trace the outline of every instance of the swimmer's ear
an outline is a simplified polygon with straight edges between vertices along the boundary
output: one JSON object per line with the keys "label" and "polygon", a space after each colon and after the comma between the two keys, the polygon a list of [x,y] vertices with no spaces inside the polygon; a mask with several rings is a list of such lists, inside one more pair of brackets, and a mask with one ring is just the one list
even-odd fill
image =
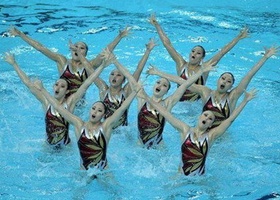
{"label": "swimmer's ear", "polygon": [[68,94],[70,91],[71,90],[67,89],[65,94]]}

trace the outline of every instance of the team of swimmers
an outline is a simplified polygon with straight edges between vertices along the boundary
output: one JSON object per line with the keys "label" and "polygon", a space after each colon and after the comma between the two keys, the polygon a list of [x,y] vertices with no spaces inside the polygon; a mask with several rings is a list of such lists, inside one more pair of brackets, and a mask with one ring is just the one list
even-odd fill
{"label": "team of swimmers", "polygon": [[[15,27],[11,27],[9,31],[10,35],[19,37],[50,59],[56,62],[59,76],[53,87],[53,96],[46,90],[40,80],[32,81],[19,66],[13,55],[7,52],[5,58],[8,63],[12,65],[22,82],[28,87],[30,91],[42,104],[45,114],[46,142],[54,148],[62,148],[71,142],[69,135],[69,126],[73,124],[81,159],[81,168],[87,170],[91,168],[96,168],[102,170],[108,168],[107,151],[112,134],[120,126],[128,126],[128,108],[136,96],[138,103],[137,117],[139,142],[146,148],[156,148],[162,144],[166,120],[180,133],[181,143],[181,158],[180,171],[187,176],[204,174],[206,160],[209,149],[218,137],[222,135],[238,116],[248,102],[256,96],[256,89],[249,92],[245,91],[252,78],[271,56],[276,55],[279,48],[274,46],[267,49],[261,59],[249,70],[236,87],[232,87],[235,81],[234,75],[229,72],[222,73],[217,82],[217,88],[213,90],[205,86],[209,74],[226,53],[230,51],[238,42],[248,36],[248,28],[243,28],[236,37],[222,48],[219,52],[207,61],[203,61],[207,51],[201,46],[193,46],[187,62],[176,50],[158,22],[155,15],[151,15],[149,21],[155,28],[163,45],[176,64],[177,75],[168,74],[154,66],[149,67],[147,73],[151,75],[157,75],[161,77],[155,82],[152,95],[148,96],[143,85],[138,82],[151,52],[157,44],[152,38],[146,45],[146,50],[132,74],[119,62],[113,52],[115,48],[123,38],[130,34],[128,27],[121,31],[110,44],[92,60],[86,59],[88,48],[86,43],[78,42],[74,44],[69,40],[69,46],[71,53],[70,59],[47,48]],[[198,119],[196,127],[192,127],[171,114],[172,108],[180,101],[195,101],[199,99],[203,102],[202,112]],[[83,99],[87,89],[93,83],[98,87],[99,98],[91,107],[88,121],[84,121],[78,116],[73,114],[78,103]],[[102,80],[99,76],[103,69],[111,64],[117,67],[109,73],[109,84]],[[176,83],[178,87],[171,96],[166,97],[172,82]],[[244,93],[244,100],[237,106],[237,101]]]}

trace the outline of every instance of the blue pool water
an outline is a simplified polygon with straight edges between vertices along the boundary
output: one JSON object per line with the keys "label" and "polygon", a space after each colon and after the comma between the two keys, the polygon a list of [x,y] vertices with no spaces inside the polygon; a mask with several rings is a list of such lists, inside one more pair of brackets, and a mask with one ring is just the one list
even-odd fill
{"label": "blue pool water", "polygon": [[[60,152],[52,152],[44,144],[44,114],[39,103],[21,82],[11,67],[1,59],[0,80],[0,199],[140,199],[260,199],[279,198],[280,188],[280,151],[279,128],[280,65],[279,54],[270,59],[256,75],[250,84],[248,89],[255,88],[259,90],[257,98],[250,102],[239,117],[222,137],[215,143],[210,151],[206,166],[206,175],[199,177],[185,177],[176,173],[180,159],[180,145],[178,133],[168,123],[164,132],[165,148],[158,150],[146,150],[137,145],[136,110],[136,100],[132,104],[129,111],[129,126],[120,129],[113,135],[108,148],[109,173],[114,176],[114,180],[100,180],[87,183],[87,174],[79,169],[79,155],[75,141],[73,130],[71,130],[72,145]],[[115,52],[121,63],[133,72],[145,49],[145,45],[150,38],[159,39],[154,27],[149,24],[148,20],[150,13],[156,13],[157,17],[176,49],[188,60],[188,54],[193,46],[199,44],[204,46],[207,52],[206,59],[211,57],[223,46],[239,33],[240,29],[246,25],[250,28],[250,37],[243,40],[232,49],[220,62],[216,72],[211,72],[207,85],[215,89],[217,77],[224,71],[233,71],[237,84],[250,68],[261,58],[264,46],[280,45],[280,6],[278,0],[241,0],[234,3],[204,0],[195,2],[180,1],[138,0],[116,2],[112,1],[70,1],[47,1],[49,2],[33,1],[1,1],[0,28],[1,37],[0,54],[2,59],[6,50],[14,53],[19,64],[30,77],[41,79],[48,91],[52,92],[52,85],[58,76],[56,65],[18,38],[9,37],[7,30],[12,25],[16,26],[51,49],[65,55],[69,55],[68,40],[75,42],[81,40],[89,45],[88,59],[94,57],[126,26],[132,26],[132,34],[118,45]],[[175,74],[175,65],[160,41],[152,52],[148,62],[167,72]],[[172,111],[174,115],[194,126],[201,109],[201,102],[194,103],[178,103]],[[76,111],[83,119],[87,119],[89,107],[97,98],[96,86],[91,86],[86,95],[87,104],[84,108]],[[146,79],[144,73],[141,78],[150,94],[155,77],[151,76]],[[106,81],[113,66],[110,66],[101,75]],[[176,86],[172,85],[170,92],[174,90]]]}

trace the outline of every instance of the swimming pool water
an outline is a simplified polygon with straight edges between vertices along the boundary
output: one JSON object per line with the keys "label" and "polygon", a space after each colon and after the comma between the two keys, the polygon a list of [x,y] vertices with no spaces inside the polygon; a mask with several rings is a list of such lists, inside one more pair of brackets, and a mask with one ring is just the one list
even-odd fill
{"label": "swimming pool water", "polygon": [[[108,148],[108,158],[110,169],[107,173],[115,178],[107,180],[104,176],[87,184],[88,175],[79,169],[79,154],[72,129],[70,135],[73,142],[69,147],[59,152],[50,151],[44,144],[44,114],[39,103],[29,92],[8,64],[1,60],[0,81],[0,199],[177,199],[260,199],[279,198],[280,188],[280,155],[279,124],[280,68],[278,55],[270,59],[255,76],[248,88],[255,88],[259,90],[258,97],[250,102],[241,114],[228,130],[211,148],[206,165],[206,175],[199,177],[185,177],[176,173],[180,159],[180,149],[179,134],[168,123],[164,132],[164,148],[147,150],[137,144],[136,99],[132,104],[129,111],[129,126],[119,128],[113,135]],[[73,1],[69,2],[55,1],[4,1],[0,3],[1,12],[0,19],[1,35],[0,56],[9,51],[14,53],[19,64],[30,77],[41,79],[48,91],[52,92],[52,86],[58,75],[55,63],[49,60],[18,38],[9,37],[7,30],[12,24],[49,48],[64,55],[69,55],[68,40],[75,42],[81,40],[89,45],[88,59],[94,57],[117,35],[119,30],[128,26],[132,26],[132,34],[117,46],[115,53],[121,63],[133,72],[145,49],[145,44],[152,38],[158,39],[155,29],[148,21],[150,14],[154,12],[174,46],[187,60],[189,52],[194,45],[199,44],[204,46],[207,52],[206,59],[211,57],[223,46],[239,33],[240,29],[246,25],[250,28],[250,37],[241,41],[219,62],[217,71],[210,74],[207,85],[215,89],[217,77],[224,71],[232,71],[236,79],[236,85],[251,67],[261,58],[264,46],[279,45],[280,6],[278,1],[242,0],[234,2],[208,1],[189,2],[183,1],[142,1],[138,0],[117,2],[111,1]],[[144,71],[150,63],[167,72],[175,74],[175,65],[159,40],[158,45],[152,52]],[[178,103],[172,111],[174,115],[194,126],[201,109],[201,102],[194,103]],[[86,94],[87,106],[75,112],[86,120],[90,104],[97,100],[97,89],[92,85]],[[152,76],[147,77],[143,72],[141,78],[150,94],[156,77]],[[114,67],[109,65],[101,75],[104,80],[108,80],[108,74]],[[177,87],[173,84],[169,94]]]}

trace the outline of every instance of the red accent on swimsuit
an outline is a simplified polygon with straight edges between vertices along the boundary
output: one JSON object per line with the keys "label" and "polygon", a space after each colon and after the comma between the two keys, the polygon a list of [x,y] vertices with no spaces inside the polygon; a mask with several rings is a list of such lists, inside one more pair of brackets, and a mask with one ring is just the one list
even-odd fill
{"label": "red accent on swimsuit", "polygon": [[[200,97],[197,93],[191,92],[191,91],[187,89],[179,101],[195,101],[200,99]],[[204,80],[202,75],[195,83],[200,85],[204,85]],[[189,78],[186,75],[186,69],[184,69],[181,74],[180,77],[186,80]],[[179,84],[178,87],[180,86]]]}
{"label": "red accent on swimsuit", "polygon": [[82,84],[88,77],[88,76],[85,69],[83,69],[81,75],[77,70],[76,72],[72,72],[69,65],[67,65],[64,71],[60,77],[61,78],[65,79],[68,82],[69,86],[69,93],[65,96],[68,97],[72,94],[75,93]]}
{"label": "red accent on swimsuit", "polygon": [[148,148],[152,147],[155,145],[159,144],[162,140],[162,134],[165,124],[165,118],[161,115],[155,111],[148,110],[147,107],[147,103],[145,103],[141,109],[138,114],[138,124],[139,136],[144,145]]}
{"label": "red accent on swimsuit", "polygon": [[197,143],[192,141],[190,134],[189,134],[185,141],[183,143],[181,147],[182,159],[183,164],[182,168],[184,173],[186,176],[191,175],[200,175],[204,174],[205,170],[205,164],[208,151],[208,141],[206,137],[203,141]]}
{"label": "red accent on swimsuit", "polygon": [[46,113],[45,117],[46,133],[47,139],[46,139],[49,144],[52,145],[56,147],[60,147],[60,145],[68,145],[66,144],[70,143],[69,130],[69,124],[59,113],[53,114],[51,111],[51,107],[50,105]]}
{"label": "red accent on swimsuit", "polygon": [[213,112],[215,116],[215,120],[211,128],[211,129],[220,125],[223,120],[227,119],[230,115],[230,111],[229,104],[227,98],[225,101],[224,106],[220,105],[219,107],[214,105],[213,103],[213,99],[212,94],[210,97],[203,107],[203,112],[207,110],[209,110]]}
{"label": "red accent on swimsuit", "polygon": [[[120,99],[113,98],[113,99],[109,97],[109,93],[107,93],[103,101],[105,105],[106,105],[108,110],[106,114],[105,115],[105,119],[111,116],[117,109],[121,107],[122,103],[125,101],[125,97],[122,93]],[[122,116],[120,118],[117,124],[112,128],[114,129],[120,126],[127,126],[128,122],[127,116],[128,114],[128,110],[126,110]]]}
{"label": "red accent on swimsuit", "polygon": [[84,169],[89,169],[89,167],[97,167],[97,168],[102,170],[103,169],[107,166],[107,157],[106,159],[107,145],[106,140],[102,132],[102,130],[99,130],[99,133],[94,135],[91,139],[86,136],[85,129],[83,129],[80,137],[77,143],[79,148],[81,158],[83,163],[81,164],[86,168]]}

